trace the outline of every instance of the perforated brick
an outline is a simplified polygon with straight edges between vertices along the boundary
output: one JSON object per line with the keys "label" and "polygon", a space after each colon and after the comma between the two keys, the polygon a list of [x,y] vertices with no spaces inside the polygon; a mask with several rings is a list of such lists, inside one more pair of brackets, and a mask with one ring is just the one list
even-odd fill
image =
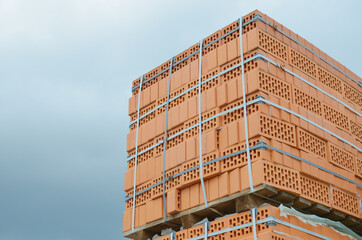
{"label": "perforated brick", "polygon": [[[187,93],[187,98],[189,99],[198,95],[198,87],[195,88],[191,90]],[[188,81],[187,88],[188,89],[189,89],[197,85],[198,85],[198,79],[194,79],[196,80],[193,80],[189,82]]]}
{"label": "perforated brick", "polygon": [[189,238],[193,238],[199,236],[204,235],[205,231],[204,226],[202,223],[201,225],[199,225],[192,227],[188,229],[188,236]]}
{"label": "perforated brick", "polygon": [[289,61],[291,65],[299,69],[309,75],[315,78],[316,78],[317,72],[316,68],[317,68],[316,64],[300,53],[295,50],[291,48],[289,48]]}
{"label": "perforated brick", "polygon": [[349,120],[347,116],[343,114],[331,107],[325,104],[323,104],[323,110],[324,118],[329,121],[342,128],[348,131],[349,131]]}
{"label": "perforated brick", "polygon": [[[220,161],[221,167],[221,171],[223,172],[232,170],[236,168],[241,167],[247,164],[247,153],[245,152],[237,154],[235,153],[237,152],[246,149],[246,145],[244,141],[243,143],[238,144],[227,148],[226,149],[221,151],[221,156],[226,156],[232,154],[233,156],[228,157]],[[250,150],[250,157],[252,162],[261,159],[266,159],[270,158],[270,154],[268,151],[264,150],[260,150],[254,149],[255,150]],[[254,146],[263,138],[254,138],[256,139],[251,139],[249,142],[250,147]]]}
{"label": "perforated brick", "polygon": [[175,239],[176,240],[187,240],[189,238],[188,235],[188,229],[186,229],[176,232]]}
{"label": "perforated brick", "polygon": [[[152,198],[152,190],[150,189],[136,196],[135,199],[136,206],[139,206],[143,204]],[[137,193],[151,186],[153,181],[151,180],[147,182],[136,187],[136,193]],[[126,209],[132,208],[133,206],[133,197],[126,202]],[[127,196],[129,196],[133,195],[133,187],[132,189],[126,192]]]}
{"label": "perforated brick", "polygon": [[247,45],[248,43],[248,51],[254,50],[252,49],[256,47],[257,47],[284,61],[287,61],[288,52],[287,50],[287,46],[283,43],[270,35],[264,32],[259,29],[255,29],[251,31],[249,31],[247,36],[248,40]]}
{"label": "perforated brick", "polygon": [[[200,179],[200,171],[199,169],[196,169],[192,170],[182,174],[181,177],[181,183],[183,187],[185,187],[193,184],[198,182]],[[182,171],[184,171],[195,167],[199,165],[199,159],[194,159],[196,160],[189,161],[183,164],[182,165]]]}
{"label": "perforated brick", "polygon": [[[222,230],[229,227],[228,226],[227,218],[222,218],[211,222],[210,223],[210,227],[208,231],[208,233],[211,233],[216,232]],[[224,234],[220,234],[213,236],[207,238],[210,240],[226,240],[227,238],[227,233],[222,233]]]}
{"label": "perforated brick", "polygon": [[358,105],[358,106],[362,106],[362,93],[358,91],[354,88],[348,84],[344,83],[343,86],[344,92],[344,97],[349,100]]}
{"label": "perforated brick", "polygon": [[313,153],[320,157],[325,158],[327,157],[327,153],[326,142],[318,137],[300,128],[297,128],[298,146],[298,148],[304,150],[308,152]]}
{"label": "perforated brick", "polygon": [[[151,189],[151,198],[154,199],[159,197],[162,196],[163,190],[163,184],[161,184],[156,186]],[[157,183],[162,181],[163,177],[161,175],[160,177],[154,178],[152,181],[152,185],[156,184]]]}
{"label": "perforated brick", "polygon": [[342,81],[338,78],[332,74],[320,67],[318,67],[318,80],[325,85],[334,90],[338,92],[338,93],[342,93]]}
{"label": "perforated brick", "polygon": [[[163,152],[163,144],[161,144],[159,145],[155,147],[154,147],[153,151],[154,149],[154,156],[158,156],[162,154]],[[154,140],[153,144],[157,144],[158,143],[162,140],[164,139],[164,135],[159,135],[161,136],[156,137]]]}
{"label": "perforated brick", "polygon": [[[220,126],[220,118],[218,117],[216,117],[204,123],[203,123],[201,128],[202,132],[206,132],[206,131],[214,129]],[[214,116],[220,112],[220,110],[219,108],[215,108],[206,112],[201,115],[201,120],[203,121],[210,118]]]}
{"label": "perforated brick", "polygon": [[[198,42],[197,44],[195,44],[189,48],[190,54],[197,52],[199,52],[199,48],[200,49]],[[199,59],[199,54],[197,53],[192,56],[190,56],[190,62],[192,62]]]}
{"label": "perforated brick", "polygon": [[329,185],[303,175],[300,176],[301,182],[301,196],[305,198],[314,202],[322,204],[326,206],[330,206],[330,189]]}
{"label": "perforated brick", "polygon": [[[188,139],[195,136],[199,134],[199,131],[198,126],[196,126],[189,130],[184,133],[185,137],[185,139]],[[184,129],[186,129],[192,126],[193,126],[198,123],[198,117],[196,117],[192,119],[185,122],[184,125]]]}
{"label": "perforated brick", "polygon": [[182,167],[181,166],[177,167],[176,167],[165,172],[165,178],[171,177],[169,180],[165,183],[165,190],[168,191],[171,189],[180,187],[181,185],[181,176],[176,177],[172,177],[171,176],[173,176],[181,171]]}
{"label": "perforated brick", "polygon": [[294,146],[296,145],[296,136],[295,129],[294,125],[288,123],[272,117],[268,116],[264,114],[253,114],[248,117],[249,119],[248,124],[249,122],[249,133],[250,137],[256,136],[260,134],[264,136],[269,137]]}
{"label": "perforated brick", "polygon": [[358,197],[342,190],[338,189],[334,187],[332,191],[332,207],[336,209],[354,216],[359,217],[359,201]]}
{"label": "perforated brick", "polygon": [[[184,135],[183,133],[179,135],[168,140],[167,142],[166,149],[168,149],[177,145],[183,142],[184,140]],[[183,125],[180,126],[174,129],[168,131],[167,134],[167,138],[168,138],[182,131],[183,129]]]}
{"label": "perforated brick", "polygon": [[328,141],[328,146],[329,154],[328,158],[331,163],[342,168],[346,170],[354,173],[355,171],[355,159],[354,155],[339,147],[329,142]]}
{"label": "perforated brick", "polygon": [[[221,35],[221,30],[219,30],[209,36],[203,39],[203,46],[205,46],[210,43],[214,41],[220,37]],[[214,43],[202,50],[202,54],[204,55],[210,52],[215,49],[220,45],[220,41],[217,41]]]}
{"label": "perforated brick", "polygon": [[[201,91],[203,92],[214,87],[218,86],[220,84],[219,77],[216,77],[214,78],[203,84],[202,83]],[[218,69],[214,69],[214,70],[208,73],[203,75],[202,78],[202,82],[203,82],[214,76],[219,73],[219,71]]]}
{"label": "perforated brick", "polygon": [[[232,227],[241,225],[252,222],[253,220],[250,211],[249,211],[237,214],[227,217],[227,221],[228,227]],[[227,238],[225,239],[231,240],[242,239],[253,234],[253,226],[248,226],[250,227],[247,227],[231,231],[227,233]],[[258,220],[266,218],[270,214],[268,208],[258,208],[258,213],[256,217],[256,220]],[[270,226],[269,226],[264,223],[260,224],[256,224],[256,231],[259,233],[264,232],[269,229],[270,229]]]}
{"label": "perforated brick", "polygon": [[362,126],[358,124],[358,123],[351,120],[350,121],[350,129],[352,134],[361,140],[362,140]]}
{"label": "perforated brick", "polygon": [[[269,161],[260,160],[252,163],[252,173],[253,183],[254,187],[258,186],[262,184],[267,184],[276,188],[280,190],[284,190],[291,193],[296,194],[300,194],[301,189],[300,184],[300,175],[299,171],[286,167],[269,162]],[[241,190],[250,189],[249,181],[248,166],[241,167]]]}
{"label": "perforated brick", "polygon": [[[169,110],[179,105],[184,102],[187,98],[185,93],[184,95],[180,96],[174,100],[169,103]],[[173,91],[174,92],[170,93],[170,99],[176,96],[185,91],[185,87],[182,87],[178,89]]]}
{"label": "perforated brick", "polygon": [[[257,23],[259,22],[256,21],[254,21],[250,23],[243,27],[242,33],[245,34],[245,33],[250,31],[257,27]],[[251,20],[252,20],[256,13],[251,13],[244,17],[243,24]]]}
{"label": "perforated brick", "polygon": [[291,101],[292,98],[291,91],[292,88],[290,84],[283,81],[267,73],[257,70],[255,73],[255,77],[251,72],[249,73],[248,74],[248,91],[249,93],[256,90],[261,90],[287,100]]}
{"label": "perforated brick", "polygon": [[[220,76],[221,78],[221,82],[226,82],[239,76],[241,76],[241,66],[239,66],[225,73]],[[241,62],[241,58],[240,60],[239,58],[232,61],[221,66],[221,72],[226,70],[240,63]]]}
{"label": "perforated brick", "polygon": [[[220,161],[219,161],[208,164],[209,165],[203,166],[203,177],[206,179],[214,176],[219,174],[220,172]],[[218,151],[216,151],[211,153],[210,153],[203,156],[203,163],[206,163],[211,161],[219,157],[219,155]]]}
{"label": "perforated brick", "polygon": [[316,98],[310,95],[299,89],[294,87],[293,90],[293,102],[306,109],[320,116],[322,116],[323,112],[322,107],[322,102]]}
{"label": "perforated brick", "polygon": [[[228,33],[237,28],[239,24],[238,21],[234,21],[234,22],[221,29],[221,34],[224,35]],[[239,30],[237,30],[225,37],[221,40],[223,44],[225,44],[239,37]]]}
{"label": "perforated brick", "polygon": [[[224,114],[221,117],[223,126],[237,120],[242,119],[243,119],[244,115],[244,107],[237,109],[228,113]],[[238,99],[221,108],[221,112],[223,112],[242,105],[243,103],[243,99]],[[260,110],[261,106],[258,104],[253,104],[248,106],[247,107],[247,114],[248,116],[253,113],[261,111]],[[249,102],[255,99],[259,94],[253,94],[253,95],[246,97],[246,102]]]}

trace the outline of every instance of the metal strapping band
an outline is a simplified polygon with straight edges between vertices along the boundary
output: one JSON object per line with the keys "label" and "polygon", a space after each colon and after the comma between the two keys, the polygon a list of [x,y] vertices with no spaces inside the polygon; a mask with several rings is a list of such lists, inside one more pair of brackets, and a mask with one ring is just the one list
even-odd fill
{"label": "metal strapping band", "polygon": [[208,236],[208,230],[209,222],[208,221],[204,223],[204,240],[207,240]]}
{"label": "metal strapping band", "polygon": [[162,177],[163,181],[162,182],[163,188],[162,192],[164,209],[164,218],[166,221],[167,217],[166,198],[165,195],[165,159],[166,155],[167,139],[167,135],[168,119],[169,99],[170,88],[171,80],[172,68],[173,62],[173,58],[171,58],[170,63],[169,74],[168,79],[167,98],[166,104],[165,123],[165,127],[163,145],[163,162]]}
{"label": "metal strapping band", "polygon": [[138,99],[137,118],[136,137],[136,142],[135,151],[136,155],[135,160],[134,174],[134,178],[133,185],[134,183],[133,190],[133,200],[132,217],[132,232],[134,232],[135,214],[135,205],[136,187],[137,173],[137,169],[138,143],[139,124],[139,120],[140,104],[140,99],[142,87],[144,76],[141,76],[140,83],[140,87]]}
{"label": "metal strapping band", "polygon": [[254,240],[257,240],[258,239],[257,236],[256,220],[257,210],[257,208],[254,208],[250,210],[251,212],[253,227],[253,232]]}
{"label": "metal strapping band", "polygon": [[[244,125],[245,135],[247,154],[247,160],[248,172],[249,184],[251,192],[254,192],[252,173],[251,161],[249,145],[248,128],[247,109],[246,104],[244,104],[243,117],[244,115]],[[247,103],[246,102],[247,100],[246,97],[245,84],[244,63],[243,47],[242,38],[242,27],[240,27],[239,30],[240,51],[241,59],[241,69],[242,83],[243,103]],[[239,26],[242,26],[242,23],[244,18],[242,17],[243,18],[239,18]]]}
{"label": "metal strapping band", "polygon": [[202,78],[201,73],[202,75],[202,50],[203,40],[201,40],[199,44],[199,70],[198,89],[198,108],[199,112],[198,116],[199,122],[198,120],[199,136],[199,162],[200,170],[199,168],[200,174],[200,178],[203,194],[205,204],[206,208],[208,205],[205,188],[204,184],[203,173],[203,167],[202,148],[202,122],[201,103],[201,89],[202,83],[201,85]]}

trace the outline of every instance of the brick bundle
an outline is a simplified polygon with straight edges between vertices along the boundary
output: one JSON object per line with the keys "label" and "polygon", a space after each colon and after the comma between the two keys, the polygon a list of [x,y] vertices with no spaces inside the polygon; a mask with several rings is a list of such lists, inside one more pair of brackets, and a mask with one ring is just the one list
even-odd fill
{"label": "brick bundle", "polygon": [[[141,88],[141,77],[133,82],[133,94],[129,101],[130,131],[127,137],[127,170],[125,174],[126,208],[123,217],[123,229],[125,236],[134,237],[137,232],[146,230],[156,233],[167,222],[172,220],[179,223],[178,216],[208,208],[213,203],[217,204],[250,193],[250,178],[256,192],[276,201],[282,201],[281,194],[288,196],[288,201],[296,208],[308,211],[319,209],[313,213],[341,221],[357,232],[361,229],[362,157],[361,149],[362,133],[362,107],[361,78],[298,35],[259,11],[254,11],[243,18],[242,38],[243,48],[240,48],[239,22],[235,22],[203,39],[201,52],[200,45],[196,44],[143,76]],[[241,49],[244,62],[245,100],[243,96],[241,58]],[[244,123],[244,100],[246,104],[247,132]],[[261,186],[269,186],[267,195]],[[201,96],[197,93],[201,80]],[[250,149],[250,159],[247,153],[247,142]],[[203,186],[208,205],[205,205]],[[202,121],[200,133],[199,117]],[[134,190],[137,194],[133,200]],[[165,130],[167,138],[165,146]],[[200,161],[204,164],[201,168]]]}

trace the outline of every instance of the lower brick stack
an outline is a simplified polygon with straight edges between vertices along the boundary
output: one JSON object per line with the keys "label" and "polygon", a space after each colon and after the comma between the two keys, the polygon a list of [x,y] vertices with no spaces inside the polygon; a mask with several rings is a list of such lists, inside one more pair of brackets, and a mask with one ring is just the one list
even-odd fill
{"label": "lower brick stack", "polygon": [[[170,233],[164,236],[156,237],[153,239],[162,240],[171,240],[171,234],[173,239],[181,240],[192,239],[227,240],[250,240],[254,239],[254,229],[259,240],[290,240],[301,239],[316,240],[320,239],[349,240],[358,237],[356,234],[350,232],[346,229],[340,229],[336,230],[336,227],[322,222],[313,221],[300,215],[297,216],[292,214],[281,216],[281,211],[278,207],[264,206],[256,210],[255,225],[255,229],[253,226],[253,219],[250,211],[235,214],[220,218],[207,224],[208,229],[206,234],[204,223],[179,231]],[[259,224],[258,221],[264,221]]]}

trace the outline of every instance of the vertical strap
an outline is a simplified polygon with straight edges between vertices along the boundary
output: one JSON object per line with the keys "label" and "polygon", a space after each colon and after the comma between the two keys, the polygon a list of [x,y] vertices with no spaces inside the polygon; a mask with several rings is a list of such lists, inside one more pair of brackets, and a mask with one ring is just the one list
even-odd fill
{"label": "vertical strap", "polygon": [[174,236],[176,233],[173,231],[171,231],[170,236],[170,240],[174,240],[175,239]]}
{"label": "vertical strap", "polygon": [[250,191],[254,193],[251,164],[250,150],[249,143],[248,130],[247,109],[246,97],[245,86],[244,65],[243,47],[242,40],[242,24],[244,17],[240,18],[239,19],[239,34],[241,57],[241,68],[242,82],[243,102],[244,108],[243,112],[244,118],[244,122],[245,134],[246,144],[247,162],[249,179]]}
{"label": "vertical strap", "polygon": [[132,232],[134,232],[135,214],[135,208],[136,188],[137,170],[138,152],[138,145],[139,121],[140,107],[140,103],[142,86],[144,78],[144,74],[143,76],[142,74],[139,87],[138,98],[137,118],[136,133],[135,153],[135,157],[134,159],[135,163],[134,168],[134,180],[133,185],[134,183],[133,192],[133,200],[132,219]]}
{"label": "vertical strap", "polygon": [[163,143],[163,165],[162,182],[163,186],[162,190],[163,195],[164,215],[164,220],[166,220],[167,216],[166,200],[165,193],[165,158],[166,154],[167,138],[168,117],[169,104],[170,88],[170,84],[171,76],[172,72],[173,58],[171,58],[170,63],[168,80],[167,97],[166,105],[165,120],[165,127]]}
{"label": "vertical strap", "polygon": [[199,133],[199,163],[200,177],[203,194],[205,205],[207,208],[208,206],[207,198],[206,194],[203,176],[203,168],[202,149],[202,126],[201,107],[201,89],[202,83],[201,85],[202,80],[201,73],[202,73],[201,69],[202,65],[202,57],[203,41],[202,39],[199,43],[199,70],[198,89],[198,101],[199,119],[198,123]]}
{"label": "vertical strap", "polygon": [[253,232],[254,240],[257,240],[258,239],[257,236],[256,220],[257,210],[257,208],[253,208],[252,210],[251,208],[251,212],[253,227]]}
{"label": "vertical strap", "polygon": [[204,224],[204,240],[207,240],[208,238],[208,231],[209,227],[208,229],[209,223],[207,220]]}

